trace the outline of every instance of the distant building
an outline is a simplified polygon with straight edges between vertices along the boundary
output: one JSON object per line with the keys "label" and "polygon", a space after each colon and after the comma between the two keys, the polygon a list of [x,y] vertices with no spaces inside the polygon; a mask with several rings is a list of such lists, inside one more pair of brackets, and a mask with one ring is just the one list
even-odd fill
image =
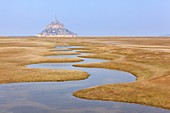
{"label": "distant building", "polygon": [[46,26],[45,30],[44,30],[40,33],[35,36],[42,37],[76,37],[77,35],[77,34],[72,32],[72,31],[69,30],[64,27],[64,24],[61,24],[56,18],[55,21],[51,22],[50,24]]}

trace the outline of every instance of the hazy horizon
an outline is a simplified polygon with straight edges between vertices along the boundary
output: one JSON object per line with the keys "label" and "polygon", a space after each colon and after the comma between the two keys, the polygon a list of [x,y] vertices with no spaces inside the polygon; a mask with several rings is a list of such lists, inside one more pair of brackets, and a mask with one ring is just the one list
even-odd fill
{"label": "hazy horizon", "polygon": [[139,1],[133,0],[124,0],[120,1],[116,0],[94,0],[92,1],[88,0],[84,1],[76,0],[72,1],[64,0],[50,0],[46,1],[38,0],[31,0],[27,1],[19,0],[6,0],[4,1],[0,1],[1,6],[0,9],[0,36],[32,36],[36,34],[41,32],[45,27],[48,24],[55,19],[55,16],[57,16],[57,19],[67,27],[70,30],[77,33],[80,36],[162,36],[170,33],[170,14],[169,16],[170,9],[169,4],[170,6],[170,0],[137,0]]}

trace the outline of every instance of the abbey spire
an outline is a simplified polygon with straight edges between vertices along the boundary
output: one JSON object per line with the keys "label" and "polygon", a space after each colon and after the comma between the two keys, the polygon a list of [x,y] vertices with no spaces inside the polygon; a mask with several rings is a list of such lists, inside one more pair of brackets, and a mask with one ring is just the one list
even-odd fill
{"label": "abbey spire", "polygon": [[48,25],[46,27],[42,32],[36,35],[36,36],[41,37],[76,37],[77,35],[77,34],[72,32],[72,31],[69,30],[64,27],[64,24],[60,23],[57,19],[56,16],[54,21],[53,21]]}

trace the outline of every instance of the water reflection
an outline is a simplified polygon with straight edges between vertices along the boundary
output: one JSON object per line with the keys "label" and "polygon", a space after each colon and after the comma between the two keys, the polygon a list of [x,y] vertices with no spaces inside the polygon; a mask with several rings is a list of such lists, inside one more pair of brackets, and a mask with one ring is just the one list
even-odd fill
{"label": "water reflection", "polygon": [[[36,68],[40,68],[63,69],[67,69],[82,70],[92,75],[86,80],[75,81],[63,82],[29,83],[18,83],[12,84],[0,85],[0,112],[3,113],[145,113],[143,112],[152,113],[169,113],[170,111],[164,109],[153,107],[146,106],[135,104],[124,103],[118,102],[108,102],[102,101],[86,100],[77,98],[72,96],[73,92],[83,88],[99,85],[111,83],[118,83],[131,82],[137,79],[132,75],[128,73],[120,71],[116,71],[105,69],[89,68],[85,68],[73,67],[72,65],[77,63],[43,63],[41,64],[30,65],[27,67]],[[85,61],[80,63],[101,62],[105,62],[105,60],[93,59],[83,58]],[[69,47],[60,47],[66,49]]]}

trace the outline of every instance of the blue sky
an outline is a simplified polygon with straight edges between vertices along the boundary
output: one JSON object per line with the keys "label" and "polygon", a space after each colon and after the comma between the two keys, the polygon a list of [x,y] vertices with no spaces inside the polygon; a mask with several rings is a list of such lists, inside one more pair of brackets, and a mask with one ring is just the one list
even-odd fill
{"label": "blue sky", "polygon": [[20,35],[18,36],[25,35],[33,35],[40,32],[44,29],[45,25],[49,24],[54,19],[55,15],[56,15],[60,22],[64,23],[66,27],[72,31],[77,33],[81,36],[140,36],[147,35],[158,36],[166,34],[170,34],[170,0],[0,0],[1,7],[0,8],[0,35]]}

